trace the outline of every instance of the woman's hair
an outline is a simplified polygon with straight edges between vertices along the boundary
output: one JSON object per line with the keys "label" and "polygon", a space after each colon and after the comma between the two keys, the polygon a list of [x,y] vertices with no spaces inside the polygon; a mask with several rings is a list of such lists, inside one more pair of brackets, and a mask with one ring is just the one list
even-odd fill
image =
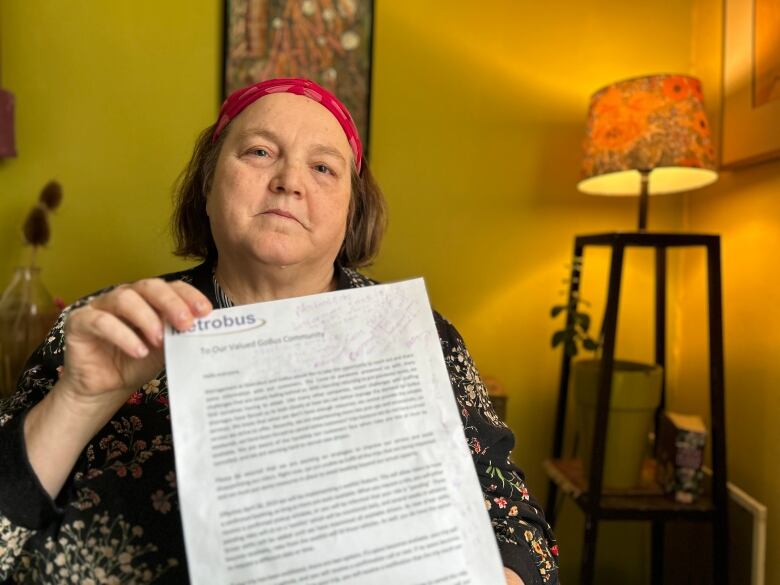
{"label": "woman's hair", "polygon": [[[174,253],[179,256],[204,260],[217,258],[217,251],[206,210],[206,198],[211,189],[219,155],[226,136],[229,132],[224,132],[212,143],[215,124],[205,129],[197,139],[191,159],[180,176],[174,188],[174,208],[171,220],[171,229],[175,245]],[[353,167],[351,171],[351,194],[344,242],[335,260],[343,267],[356,268],[369,265],[378,253],[386,225],[386,207],[384,197],[364,159],[360,176]]]}

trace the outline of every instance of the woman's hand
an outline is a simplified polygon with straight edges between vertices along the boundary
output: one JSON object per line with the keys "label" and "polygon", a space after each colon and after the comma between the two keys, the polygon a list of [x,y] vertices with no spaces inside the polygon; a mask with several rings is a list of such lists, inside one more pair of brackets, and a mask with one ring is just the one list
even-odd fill
{"label": "woman's hand", "polygon": [[504,569],[507,585],[524,585],[523,580],[512,570],[505,567]]}
{"label": "woman's hand", "polygon": [[24,435],[28,459],[41,484],[52,498],[56,497],[84,447],[126,401],[130,394],[160,371],[164,365],[163,346],[163,326],[166,321],[179,330],[190,328],[194,318],[207,315],[212,307],[207,298],[192,286],[180,281],[168,283],[160,279],[149,279],[118,287],[92,300],[88,305],[72,311],[68,316],[64,327],[65,356],[64,367],[60,378],[43,400],[30,410],[24,421]]}
{"label": "woman's hand", "polygon": [[75,404],[83,403],[91,407],[99,403],[117,410],[129,395],[161,370],[164,364],[162,347],[165,321],[182,331],[191,326],[194,318],[208,314],[212,308],[208,299],[191,285],[180,281],[166,282],[161,279],[146,279],[127,285],[122,285],[94,299],[87,305],[73,311],[67,318],[64,332],[66,345],[64,368],[61,378],[62,389]]}

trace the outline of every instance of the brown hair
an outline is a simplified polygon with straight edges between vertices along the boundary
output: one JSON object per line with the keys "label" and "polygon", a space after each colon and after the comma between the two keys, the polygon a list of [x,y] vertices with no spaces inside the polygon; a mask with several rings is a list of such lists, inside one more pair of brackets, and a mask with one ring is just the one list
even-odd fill
{"label": "brown hair", "polygon": [[[174,208],[171,220],[171,229],[174,242],[174,253],[179,256],[204,260],[217,258],[217,250],[211,231],[206,209],[206,198],[211,189],[218,158],[227,132],[222,132],[216,142],[212,143],[212,137],[216,124],[205,129],[197,139],[192,156],[175,185],[173,198]],[[336,260],[342,267],[355,268],[369,265],[378,253],[387,222],[384,197],[364,158],[359,176],[354,167],[351,172],[351,193],[345,237]]]}

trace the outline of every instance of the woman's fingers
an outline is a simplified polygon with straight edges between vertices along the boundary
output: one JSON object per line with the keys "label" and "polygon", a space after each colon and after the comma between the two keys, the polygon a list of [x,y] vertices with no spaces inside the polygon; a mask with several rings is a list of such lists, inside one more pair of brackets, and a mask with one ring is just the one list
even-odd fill
{"label": "woman's fingers", "polygon": [[202,317],[210,313],[213,307],[209,299],[201,292],[193,286],[182,281],[173,281],[168,284],[188,303],[194,317]]}
{"label": "woman's fingers", "polygon": [[[94,299],[88,304],[71,312],[65,323],[65,337],[70,349],[65,372],[69,379],[81,381],[83,393],[96,395],[101,394],[116,396],[111,391],[134,387],[153,374],[152,369],[164,366],[162,347],[164,323],[169,322],[180,331],[191,327],[194,319],[210,312],[211,304],[205,296],[190,285],[182,282],[169,283],[159,279],[150,279],[118,287]],[[118,354],[122,359],[116,360]]]}
{"label": "woman's fingers", "polygon": [[152,346],[158,347],[162,345],[164,322],[170,322],[176,329],[183,330],[191,327],[194,318],[207,315],[213,307],[206,296],[189,284],[180,281],[168,282],[156,278],[142,280],[129,285],[122,285],[92,301],[90,306],[97,310],[110,313],[132,329],[140,332]]}
{"label": "woman's fingers", "polygon": [[134,329],[141,332],[151,345],[158,347],[162,345],[163,333],[163,322],[157,313],[141,295],[131,287],[122,285],[104,296],[94,300],[92,304],[93,308],[106,311],[115,315]]}
{"label": "woman's fingers", "polygon": [[129,285],[141,295],[146,302],[161,316],[163,320],[170,323],[179,330],[185,330],[191,326],[194,315],[192,310],[188,304],[170,284],[160,279],[144,279]]}
{"label": "woman's fingers", "polygon": [[180,281],[168,282],[156,278],[142,280],[130,285],[165,321],[170,323],[179,330],[185,330],[192,326],[193,319],[208,314],[211,310],[211,304],[207,297],[190,285]]}
{"label": "woman's fingers", "polygon": [[149,353],[149,349],[131,327],[110,312],[88,305],[72,312],[66,322],[66,340],[68,335],[82,335],[100,339],[118,348],[128,355],[135,358],[145,358]]}

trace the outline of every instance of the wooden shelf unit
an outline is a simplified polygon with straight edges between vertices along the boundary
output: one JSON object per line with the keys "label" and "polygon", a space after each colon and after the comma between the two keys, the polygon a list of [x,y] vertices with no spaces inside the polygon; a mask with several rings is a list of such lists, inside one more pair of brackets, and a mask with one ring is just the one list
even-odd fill
{"label": "wooden shelf unit", "polygon": [[[582,275],[584,250],[588,246],[610,247],[611,255],[606,308],[601,332],[603,341],[592,455],[587,482],[580,461],[562,459],[563,443],[568,397],[571,357],[563,353],[552,458],[544,463],[550,481],[546,506],[546,518],[554,527],[558,492],[573,499],[586,516],[579,585],[593,585],[595,577],[595,558],[599,521],[604,520],[646,520],[652,522],[652,584],[661,585],[663,577],[664,523],[671,520],[696,520],[712,522],[715,585],[726,585],[728,573],[728,516],[725,426],[725,400],[723,363],[722,307],[720,238],[716,235],[676,233],[616,232],[576,236],[575,240],[568,303],[570,308],[578,293]],[[664,368],[666,348],[666,262],[668,249],[680,247],[705,247],[707,256],[709,365],[712,461],[713,474],[704,495],[691,505],[680,504],[658,493],[639,494],[632,490],[617,492],[602,489],[607,428],[615,350],[618,310],[624,255],[627,247],[655,248],[655,361]],[[659,413],[665,408],[666,368]],[[570,309],[566,317],[569,328],[574,325],[574,314]]]}

